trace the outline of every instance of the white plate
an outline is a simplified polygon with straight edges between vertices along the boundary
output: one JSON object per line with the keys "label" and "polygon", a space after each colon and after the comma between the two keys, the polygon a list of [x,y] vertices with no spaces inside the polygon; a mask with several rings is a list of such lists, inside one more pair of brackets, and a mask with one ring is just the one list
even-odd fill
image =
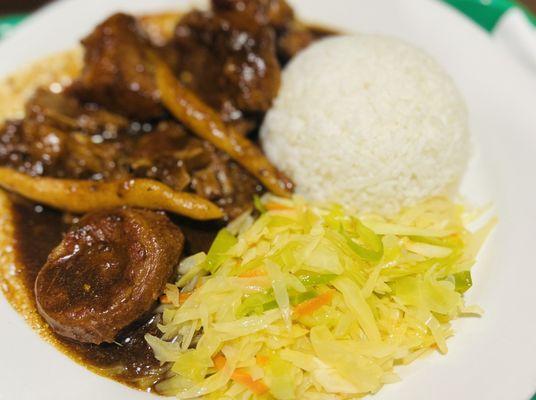
{"label": "white plate", "polygon": [[[536,125],[536,80],[505,52],[496,46],[486,34],[454,11],[432,0],[297,0],[292,2],[301,17],[347,30],[393,34],[414,43],[432,53],[453,76],[468,102],[477,156],[470,169],[463,191],[469,198],[494,201],[501,222],[475,268],[475,285],[469,293],[469,300],[482,306],[487,312],[481,319],[462,320],[455,325],[457,335],[448,342],[450,350],[448,356],[432,355],[401,371],[404,379],[401,383],[386,386],[375,398],[385,400],[455,399],[526,400],[536,391],[536,246]],[[154,398],[88,372],[41,340],[10,307],[2,297],[0,301],[0,399],[54,399],[105,400]],[[0,75],[13,71],[30,60],[71,46],[100,20],[115,10],[144,11],[184,8],[192,2],[176,0],[65,0],[55,3],[33,16],[0,45]]]}

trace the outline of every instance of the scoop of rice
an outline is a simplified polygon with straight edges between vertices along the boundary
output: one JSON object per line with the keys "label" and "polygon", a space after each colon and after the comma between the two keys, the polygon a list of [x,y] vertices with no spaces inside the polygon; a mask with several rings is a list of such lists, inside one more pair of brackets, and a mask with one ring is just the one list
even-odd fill
{"label": "scoop of rice", "polygon": [[314,44],[294,58],[284,71],[281,89],[272,109],[268,112],[261,131],[261,140],[268,158],[295,181],[298,193],[312,200],[337,202],[361,211],[392,214],[429,196],[453,194],[465,170],[470,151],[467,114],[463,99],[449,76],[428,54],[395,38],[369,35],[330,37]]}

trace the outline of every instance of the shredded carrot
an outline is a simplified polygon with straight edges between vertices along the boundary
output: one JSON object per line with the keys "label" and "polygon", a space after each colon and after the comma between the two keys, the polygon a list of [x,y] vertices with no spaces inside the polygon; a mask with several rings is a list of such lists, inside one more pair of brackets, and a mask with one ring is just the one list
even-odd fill
{"label": "shredded carrot", "polygon": [[239,275],[239,277],[244,278],[250,278],[262,276],[266,276],[266,271],[262,268],[255,268],[257,269],[252,269],[254,270],[247,271]]}
{"label": "shredded carrot", "polygon": [[[179,302],[182,303],[192,295],[192,292],[185,292],[179,294]],[[172,303],[168,296],[165,294],[164,294],[159,297],[159,301],[163,304],[170,304]]]}
{"label": "shredded carrot", "polygon": [[[180,303],[184,303],[193,293],[194,292],[185,292],[179,294],[179,301]],[[171,304],[171,301],[167,295],[168,294],[164,294],[157,299],[163,304]]]}
{"label": "shredded carrot", "polygon": [[258,365],[263,366],[267,365],[269,358],[265,356],[259,355],[256,356],[256,361]]}
{"label": "shredded carrot", "polygon": [[232,375],[232,380],[245,386],[252,392],[255,394],[260,395],[267,392],[270,389],[260,380],[255,381],[247,371],[243,369],[236,369]]}
{"label": "shredded carrot", "polygon": [[193,293],[194,292],[184,292],[179,294],[179,302],[182,303],[188,299]]}
{"label": "shredded carrot", "polygon": [[163,304],[171,304],[171,302],[166,294],[162,294],[159,298],[159,301]]}
{"label": "shredded carrot", "polygon": [[[255,394],[260,395],[268,391],[269,389],[263,382],[259,380],[255,381],[251,376],[245,369],[239,368],[234,371],[231,376],[232,380],[245,386],[252,392]],[[226,363],[226,358],[221,354],[219,354],[213,358],[213,362],[216,369],[220,370],[224,368]]]}
{"label": "shredded carrot", "polygon": [[330,303],[333,297],[333,291],[328,291],[318,296],[299,304],[294,308],[293,313],[294,317],[299,317],[310,314],[317,310],[324,305]]}
{"label": "shredded carrot", "polygon": [[271,211],[282,210],[290,210],[293,208],[286,205],[280,203],[274,202],[270,202],[265,204],[266,209]]}
{"label": "shredded carrot", "polygon": [[226,363],[226,358],[220,353],[213,358],[213,362],[216,369],[220,370],[223,369]]}

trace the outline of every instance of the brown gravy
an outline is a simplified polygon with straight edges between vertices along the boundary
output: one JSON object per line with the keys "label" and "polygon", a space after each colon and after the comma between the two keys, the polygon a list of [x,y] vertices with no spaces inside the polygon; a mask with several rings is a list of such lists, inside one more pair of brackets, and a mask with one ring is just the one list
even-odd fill
{"label": "brown gravy", "polygon": [[[60,243],[63,234],[70,226],[65,221],[65,217],[61,212],[35,204],[15,196],[10,195],[14,229],[14,252],[17,268],[16,274],[28,296],[27,304],[23,308],[29,307],[32,315],[24,315],[41,334],[61,351],[77,362],[98,374],[120,382],[134,388],[156,393],[155,385],[164,378],[170,366],[160,364],[154,357],[153,352],[144,339],[145,333],[158,334],[159,316],[153,313],[145,317],[119,335],[115,343],[98,345],[75,342],[55,334],[36,311],[34,292],[34,285],[36,277],[52,249]],[[186,238],[185,256],[208,250],[218,230],[222,227],[222,223],[193,221],[169,215],[182,230]],[[312,32],[315,40],[325,37],[338,34],[335,30],[316,25],[307,25],[307,29]],[[8,298],[16,308],[21,309],[21,305],[6,292]]]}
{"label": "brown gravy", "polygon": [[[40,321],[49,340],[70,357],[97,373],[138,389],[150,391],[154,391],[154,385],[161,380],[169,367],[160,365],[144,338],[145,333],[158,334],[158,315],[149,315],[118,336],[116,343],[97,345],[74,342],[54,334],[44,321]],[[63,232],[69,228],[60,212],[31,203],[19,198],[13,198],[12,205],[15,243],[14,250],[17,263],[19,267],[18,273],[25,288],[31,295],[32,307],[36,308],[33,294],[35,278],[51,250],[60,243]],[[214,223],[205,223],[193,222],[176,218],[175,222],[182,228],[187,239],[186,255],[201,251],[206,251],[220,226]]]}

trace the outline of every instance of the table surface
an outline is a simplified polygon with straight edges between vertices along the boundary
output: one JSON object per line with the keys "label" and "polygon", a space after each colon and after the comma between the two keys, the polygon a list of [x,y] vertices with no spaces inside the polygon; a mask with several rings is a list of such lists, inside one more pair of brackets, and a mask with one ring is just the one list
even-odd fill
{"label": "table surface", "polygon": [[[0,0],[0,14],[14,13],[18,13],[31,11],[46,3],[47,3],[51,0]],[[536,13],[536,0],[518,0],[518,3],[524,4],[526,7]]]}
{"label": "table surface", "polygon": [[535,13],[536,13],[536,0],[524,0],[522,1],[519,2],[524,4],[524,5]]}

